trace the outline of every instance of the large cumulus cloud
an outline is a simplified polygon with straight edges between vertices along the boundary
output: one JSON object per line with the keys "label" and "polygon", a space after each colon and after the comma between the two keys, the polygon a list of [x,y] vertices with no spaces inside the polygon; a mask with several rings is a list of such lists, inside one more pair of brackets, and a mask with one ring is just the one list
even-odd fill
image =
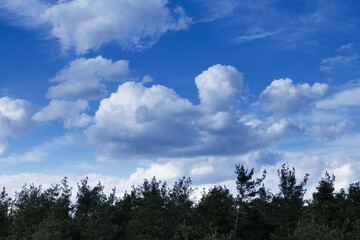
{"label": "large cumulus cloud", "polygon": [[241,93],[243,81],[242,74],[232,66],[214,65],[195,78],[196,85],[199,91],[200,105],[194,105],[188,100],[180,97],[175,91],[164,86],[157,85],[146,87],[139,83],[127,82],[119,86],[118,90],[109,97],[102,100],[94,118],[94,124],[87,128],[85,132],[88,138],[89,142],[97,146],[97,158],[106,161],[134,158],[174,157],[191,156],[232,155],[244,153],[248,151],[267,146],[294,132],[302,129],[296,122],[286,119],[281,119],[277,121],[258,120],[256,125],[242,119],[236,108],[237,96]]}

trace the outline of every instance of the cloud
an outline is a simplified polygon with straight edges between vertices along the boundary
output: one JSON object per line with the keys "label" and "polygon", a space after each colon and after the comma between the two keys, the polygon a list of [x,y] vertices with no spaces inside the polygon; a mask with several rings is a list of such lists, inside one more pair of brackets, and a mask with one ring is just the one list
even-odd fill
{"label": "cloud", "polygon": [[145,75],[141,81],[142,84],[146,84],[154,81],[154,79],[149,75]]}
{"label": "cloud", "polygon": [[0,16],[4,18],[9,19],[13,24],[30,28],[41,25],[42,21],[40,17],[49,6],[44,1],[38,0],[30,0],[26,1],[18,0],[5,0],[0,2],[0,7],[2,10]]}
{"label": "cloud", "polygon": [[205,22],[214,21],[218,19],[226,17],[231,16],[233,12],[236,8],[237,4],[238,1],[234,0],[224,0],[220,1],[212,0],[197,0],[196,2],[200,3],[201,5],[201,13],[205,12],[205,16],[201,16],[202,19],[196,22]]}
{"label": "cloud", "polygon": [[[206,10],[214,13],[214,17],[209,19],[216,19],[222,16],[223,29],[223,34],[228,34],[228,38],[240,43],[247,42],[252,40],[271,36],[272,43],[278,43],[276,47],[285,48],[292,48],[300,46],[312,46],[320,44],[322,40],[321,36],[330,32],[332,33],[345,34],[352,31],[358,31],[355,25],[351,25],[347,22],[354,20],[347,14],[347,10],[353,8],[352,4],[341,4],[336,1],[331,0],[327,1],[319,0],[302,2],[290,7],[293,11],[289,11],[289,5],[285,4],[280,4],[275,0],[246,0],[236,1],[230,0],[228,1],[216,1],[219,2],[225,2],[225,6],[230,6],[226,8],[222,8],[212,3],[215,1],[205,1],[210,3],[204,5]],[[339,24],[343,27],[339,28]]]}
{"label": "cloud", "polygon": [[353,51],[354,49],[354,45],[353,43],[349,43],[347,44],[342,45],[336,50],[339,52],[344,52]]}
{"label": "cloud", "polygon": [[235,103],[233,98],[237,96],[241,93],[243,84],[243,75],[235,68],[231,66],[224,66],[219,64],[211,67],[207,70],[203,72],[195,78],[195,82],[197,87],[199,91],[199,96],[202,106],[210,111],[214,111],[216,112],[221,111],[228,110],[231,105]]}
{"label": "cloud", "polygon": [[84,100],[71,101],[57,100],[51,100],[48,106],[44,107],[41,111],[37,112],[32,118],[35,122],[46,122],[56,120],[65,120],[64,126],[68,128],[73,127],[84,127],[88,125],[88,124],[92,122],[92,118],[85,114],[84,111],[89,108],[88,102]]}
{"label": "cloud", "polygon": [[89,127],[85,133],[89,137],[89,141],[98,146],[100,160],[106,157],[102,154],[120,152],[127,153],[132,152],[136,156],[138,153],[151,151],[155,154],[158,151],[164,151],[165,147],[178,146],[185,146],[192,143],[192,126],[188,119],[194,112],[194,106],[186,99],[180,98],[174,91],[163,86],[155,85],[148,89],[139,83],[127,82],[119,86],[118,90],[108,98],[102,100],[94,118],[95,124]]}
{"label": "cloud", "polygon": [[24,100],[20,99],[14,99],[7,97],[2,97],[0,100],[0,155],[3,154],[7,147],[7,137],[19,137],[29,129],[32,125],[31,118],[34,112],[32,107],[30,103]]}
{"label": "cloud", "polygon": [[209,165],[201,165],[199,166],[195,166],[191,169],[190,174],[193,175],[198,176],[196,175],[201,175],[210,174],[214,172],[214,170],[213,166]]}
{"label": "cloud", "polygon": [[56,74],[54,78],[50,79],[50,82],[58,84],[49,88],[46,95],[47,98],[70,99],[98,99],[105,96],[107,92],[105,85],[100,82],[106,81],[115,81],[120,82],[125,80],[130,71],[129,66],[129,61],[121,60],[114,62],[101,56],[97,56],[96,58],[84,59],[86,58],[79,58],[72,61]]}
{"label": "cloud", "polygon": [[320,109],[338,109],[348,107],[356,107],[360,106],[360,87],[356,87],[353,89],[349,89],[341,91],[331,96],[330,98],[322,100],[316,103],[316,107]]}
{"label": "cloud", "polygon": [[353,61],[354,61],[360,58],[359,57],[358,55],[354,55],[348,56],[337,55],[336,57],[331,57],[323,59],[319,68],[321,72],[322,71],[328,73],[332,73],[337,69],[343,67],[348,67],[352,66]]}
{"label": "cloud", "polygon": [[94,124],[90,125],[85,131],[88,141],[97,148],[97,159],[101,161],[119,161],[123,159],[153,159],[159,157],[168,157],[172,158],[193,156],[228,155],[240,154],[271,145],[287,136],[293,132],[304,131],[302,126],[291,120],[285,118],[277,120],[272,119],[263,121],[258,120],[256,124],[251,124],[255,121],[242,121],[237,108],[238,104],[236,98],[241,93],[243,81],[242,74],[232,66],[214,65],[196,77],[195,82],[199,91],[200,105],[194,105],[189,100],[182,98],[173,90],[161,85],[154,85],[150,87],[146,87],[139,83],[127,82],[120,85],[117,91],[108,98],[103,99],[94,117]]}
{"label": "cloud", "polygon": [[249,42],[254,40],[263,38],[272,36],[278,33],[276,32],[259,32],[255,33],[247,35],[239,36],[233,39],[232,42],[236,44],[244,43],[245,42]]}
{"label": "cloud", "polygon": [[38,0],[27,1],[9,0],[4,0],[0,5],[2,9],[9,12],[22,20],[23,25],[28,26],[26,22],[30,19],[33,24],[38,27],[44,25],[50,27],[52,36],[59,40],[64,50],[68,50],[74,48],[77,54],[84,54],[90,50],[98,50],[102,45],[113,41],[119,44],[122,48],[129,49],[140,49],[148,47],[152,45],[164,34],[169,31],[178,31],[187,28],[191,21],[182,8],[169,9],[167,6],[168,0],[141,1],[125,0],[120,1],[116,0],[76,0],[51,2],[46,2]]}
{"label": "cloud", "polygon": [[349,132],[355,127],[355,123],[351,121],[345,120],[341,121],[336,124],[328,126],[320,125],[314,125],[310,127],[307,131],[308,134],[312,136],[323,138],[330,140],[332,140],[341,136],[345,133]]}
{"label": "cloud", "polygon": [[287,78],[285,79],[274,80],[261,94],[260,97],[260,102],[262,106],[265,110],[270,111],[276,114],[283,115],[291,114],[296,112],[305,107],[313,102],[321,99],[326,96],[330,93],[330,89],[328,85],[324,83],[314,83],[312,87],[308,83],[294,85],[291,79]]}
{"label": "cloud", "polygon": [[80,142],[80,141],[79,137],[71,134],[70,134],[65,135],[65,136],[53,139],[42,144],[33,147],[28,151],[22,154],[15,154],[2,158],[0,158],[0,162],[9,163],[13,164],[25,162],[37,162],[42,161],[47,157],[48,157],[50,153],[54,152],[64,147],[74,146],[76,143]]}

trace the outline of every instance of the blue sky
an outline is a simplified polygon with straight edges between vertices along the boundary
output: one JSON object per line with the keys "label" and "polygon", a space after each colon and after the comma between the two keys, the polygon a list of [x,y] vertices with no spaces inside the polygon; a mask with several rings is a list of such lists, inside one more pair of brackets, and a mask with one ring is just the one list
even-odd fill
{"label": "blue sky", "polygon": [[255,168],[258,173],[265,168],[269,171],[268,187],[277,192],[277,170],[285,161],[296,167],[299,175],[310,173],[310,192],[325,171],[336,174],[338,189],[360,179],[360,137],[358,124],[360,115],[360,45],[359,18],[360,3],[356,1],[276,1],[272,0],[242,1],[186,0],[180,1],[152,0],[100,0],[5,0],[0,3],[0,179],[10,192],[20,188],[25,182],[47,185],[67,175],[74,186],[83,176],[89,176],[93,182],[100,181],[110,188],[116,185],[119,193],[153,176],[171,183],[182,176],[190,176],[195,186],[208,187],[217,184],[225,184],[230,188],[234,187],[234,166],[239,163]]}

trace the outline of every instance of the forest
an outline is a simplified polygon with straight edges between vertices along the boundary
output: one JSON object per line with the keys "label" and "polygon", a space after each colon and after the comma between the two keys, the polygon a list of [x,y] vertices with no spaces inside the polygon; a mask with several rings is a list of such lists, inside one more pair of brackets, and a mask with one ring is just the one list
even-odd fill
{"label": "forest", "polygon": [[0,239],[103,239],[128,239],[135,240],[158,239],[188,240],[192,239],[213,240],[237,239],[248,240],[284,239],[309,240],[340,239],[353,240],[360,239],[360,187],[359,182],[351,184],[337,193],[334,188],[335,176],[326,173],[318,183],[311,200],[304,200],[305,188],[309,175],[302,176],[302,181],[297,181],[294,168],[285,163],[278,171],[279,183],[278,193],[271,193],[262,182],[266,177],[266,170],[260,178],[255,178],[253,169],[247,169],[241,165],[235,165],[234,178],[237,188],[237,195],[233,196],[225,186],[214,186],[208,191],[203,191],[201,198],[195,201],[192,196],[194,189],[191,185],[191,178],[182,177],[171,187],[155,178],[144,180],[142,185],[134,186],[120,198],[115,196],[115,187],[110,195],[104,194],[104,186],[100,183],[93,187],[89,186],[87,178],[82,179],[78,186],[75,203],[71,201],[72,190],[65,177],[60,184],[54,184],[46,190],[33,185],[25,185],[13,198],[9,197],[4,187],[0,197]]}

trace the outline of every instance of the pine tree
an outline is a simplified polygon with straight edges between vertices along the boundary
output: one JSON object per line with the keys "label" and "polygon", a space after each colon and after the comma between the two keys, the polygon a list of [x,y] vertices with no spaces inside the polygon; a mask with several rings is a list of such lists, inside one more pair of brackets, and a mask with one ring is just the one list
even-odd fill
{"label": "pine tree", "polygon": [[275,221],[276,227],[274,235],[273,233],[270,239],[291,239],[295,230],[296,226],[304,208],[304,200],[303,198],[306,191],[304,188],[307,182],[308,178],[308,174],[305,174],[303,181],[298,184],[297,183],[295,172],[295,168],[290,169],[289,164],[283,164],[281,170],[278,170],[278,174],[280,182],[279,184],[280,192],[274,197],[272,202],[273,212],[272,216],[273,216]]}
{"label": "pine tree", "polygon": [[[264,170],[262,178],[253,179],[254,170],[253,168],[249,171],[241,165],[235,165],[236,169],[235,172],[237,176],[236,180],[237,190],[238,191],[237,204],[238,209],[237,211],[234,230],[234,239],[239,238],[239,221],[244,229],[249,228],[248,224],[254,224],[247,219],[248,205],[249,201],[253,199],[259,192],[259,188],[266,176],[266,170]],[[242,233],[242,235],[248,235],[248,234],[252,235],[252,233]]]}

